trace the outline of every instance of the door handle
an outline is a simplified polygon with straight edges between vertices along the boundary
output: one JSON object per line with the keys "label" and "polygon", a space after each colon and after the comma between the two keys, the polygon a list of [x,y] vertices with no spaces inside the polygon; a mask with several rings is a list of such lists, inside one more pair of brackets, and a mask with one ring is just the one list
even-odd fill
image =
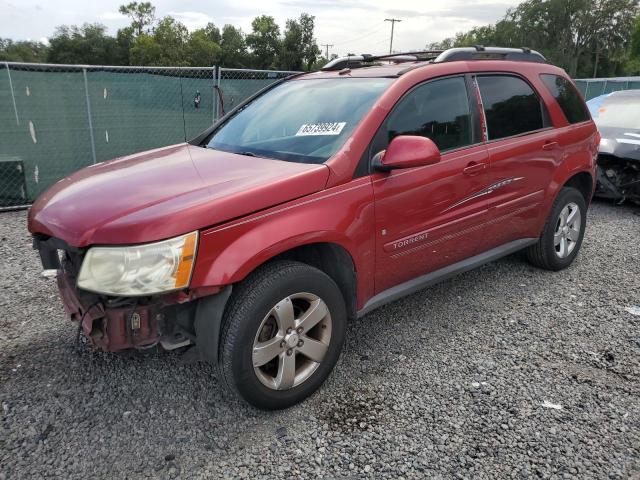
{"label": "door handle", "polygon": [[542,147],[543,150],[551,150],[555,149],[558,145],[558,142],[554,141],[548,141],[544,143]]}
{"label": "door handle", "polygon": [[463,169],[463,173],[466,175],[474,175],[479,173],[486,168],[487,163],[481,163],[471,162]]}

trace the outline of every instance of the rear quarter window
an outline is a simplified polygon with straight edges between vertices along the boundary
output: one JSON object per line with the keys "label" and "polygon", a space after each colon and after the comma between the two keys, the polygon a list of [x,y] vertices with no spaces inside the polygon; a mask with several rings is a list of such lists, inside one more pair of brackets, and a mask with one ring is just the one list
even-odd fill
{"label": "rear quarter window", "polygon": [[586,106],[573,84],[568,80],[559,75],[547,74],[541,74],[540,77],[547,88],[557,101],[569,123],[574,124],[589,120],[590,116]]}

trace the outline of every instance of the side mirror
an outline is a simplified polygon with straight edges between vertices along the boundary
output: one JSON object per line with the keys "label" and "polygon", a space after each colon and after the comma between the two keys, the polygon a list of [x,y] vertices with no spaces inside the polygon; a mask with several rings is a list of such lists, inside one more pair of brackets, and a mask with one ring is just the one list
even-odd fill
{"label": "side mirror", "polygon": [[386,150],[381,152],[374,157],[373,162],[374,169],[378,171],[389,171],[395,169],[411,168],[416,167],[431,165],[439,162],[441,157],[439,149],[431,139],[421,136],[405,135],[401,135],[393,138]]}

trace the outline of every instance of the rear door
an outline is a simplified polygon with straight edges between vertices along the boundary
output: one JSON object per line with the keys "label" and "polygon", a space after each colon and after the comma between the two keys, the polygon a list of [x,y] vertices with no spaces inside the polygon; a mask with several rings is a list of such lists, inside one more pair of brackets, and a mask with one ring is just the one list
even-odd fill
{"label": "rear door", "polygon": [[559,147],[556,131],[552,128],[546,107],[534,89],[524,78],[511,74],[482,74],[475,77],[479,91],[486,124],[487,146],[490,160],[488,204],[489,212],[489,222],[484,239],[483,249],[487,250],[514,240],[537,235],[536,228],[543,203],[545,192],[552,178],[553,172],[562,160],[562,151]]}
{"label": "rear door", "polygon": [[386,148],[390,140],[398,135],[421,135],[432,139],[442,152],[441,162],[433,165],[374,174],[372,178],[375,198],[376,232],[376,293],[411,279],[468,257],[474,254],[487,217],[487,201],[480,193],[486,188],[488,180],[488,156],[479,131],[478,112],[469,77],[462,75],[428,81],[415,87],[398,102],[373,139],[370,155]]}

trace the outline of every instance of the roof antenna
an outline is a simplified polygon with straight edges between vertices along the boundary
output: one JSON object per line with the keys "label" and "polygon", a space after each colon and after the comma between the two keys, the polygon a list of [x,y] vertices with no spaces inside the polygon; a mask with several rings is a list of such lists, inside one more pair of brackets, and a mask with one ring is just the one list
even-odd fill
{"label": "roof antenna", "polygon": [[485,51],[485,47],[482,45],[474,45],[473,47],[477,50],[475,51],[482,52],[480,51]]}

